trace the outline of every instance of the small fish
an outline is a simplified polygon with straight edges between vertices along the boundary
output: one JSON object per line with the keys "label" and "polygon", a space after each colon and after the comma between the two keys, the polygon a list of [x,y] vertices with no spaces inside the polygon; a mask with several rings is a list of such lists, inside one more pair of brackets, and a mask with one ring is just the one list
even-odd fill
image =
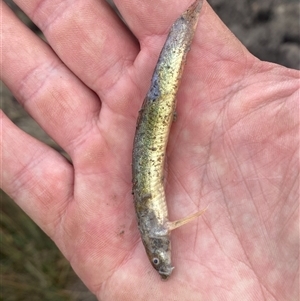
{"label": "small fish", "polygon": [[174,222],[169,221],[164,188],[163,181],[163,173],[166,149],[172,121],[174,117],[176,104],[176,96],[186,59],[196,28],[203,0],[196,0],[173,24],[158,60],[151,82],[150,88],[146,96],[139,114],[133,148],[133,194],[139,229],[143,243],[152,266],[157,270],[162,279],[167,279],[171,274],[174,268],[171,263],[171,255],[170,232],[192,220],[202,214],[204,210]]}

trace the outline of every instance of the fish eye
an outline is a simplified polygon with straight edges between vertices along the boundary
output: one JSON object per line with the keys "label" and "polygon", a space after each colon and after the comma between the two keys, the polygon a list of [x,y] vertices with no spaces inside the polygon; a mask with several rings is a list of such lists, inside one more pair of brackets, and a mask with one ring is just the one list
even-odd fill
{"label": "fish eye", "polygon": [[154,265],[158,265],[160,261],[159,260],[158,258],[153,258],[153,260],[152,261]]}

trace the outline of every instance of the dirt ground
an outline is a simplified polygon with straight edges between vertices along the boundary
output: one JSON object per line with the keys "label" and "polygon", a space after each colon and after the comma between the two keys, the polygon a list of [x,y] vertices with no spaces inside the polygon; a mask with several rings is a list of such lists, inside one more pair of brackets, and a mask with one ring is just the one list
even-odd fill
{"label": "dirt ground", "polygon": [[253,54],[257,57],[262,60],[273,62],[291,68],[296,69],[300,69],[300,17],[299,19],[300,3],[298,0],[241,0],[237,1],[233,0],[210,0],[209,2],[223,21],[247,48]]}
{"label": "dirt ground", "polygon": [[[211,5],[222,20],[250,51],[252,53],[260,59],[280,64],[290,68],[300,69],[300,4],[299,0],[216,0],[207,0]],[[38,139],[43,141],[57,150],[62,151],[51,138],[47,136],[44,132],[30,117],[21,107],[8,90],[5,85],[1,85],[1,107],[6,114],[10,117],[13,122],[25,131]],[[28,26],[40,36],[39,29],[9,0],[5,0],[23,21]]]}

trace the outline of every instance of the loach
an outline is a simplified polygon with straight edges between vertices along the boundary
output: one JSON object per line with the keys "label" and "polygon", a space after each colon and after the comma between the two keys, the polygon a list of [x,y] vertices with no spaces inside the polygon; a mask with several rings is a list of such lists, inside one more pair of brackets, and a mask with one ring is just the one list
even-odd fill
{"label": "loach", "polygon": [[204,210],[174,222],[169,221],[163,182],[163,173],[166,149],[170,130],[175,111],[176,101],[176,96],[186,59],[196,28],[203,0],[196,0],[173,24],[158,60],[151,82],[150,88],[146,96],[139,114],[133,148],[133,161],[132,165],[133,177],[133,191],[135,208],[141,237],[150,262],[160,275],[162,279],[167,279],[171,274],[174,268],[171,263],[170,231],[192,220],[202,214]]}

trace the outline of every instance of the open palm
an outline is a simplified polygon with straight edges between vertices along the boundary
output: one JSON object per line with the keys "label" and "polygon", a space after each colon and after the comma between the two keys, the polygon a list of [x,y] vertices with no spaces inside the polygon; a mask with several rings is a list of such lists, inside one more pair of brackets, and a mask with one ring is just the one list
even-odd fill
{"label": "open palm", "polygon": [[55,151],[21,131],[2,114],[3,136],[2,141],[2,187],[55,242],[88,287],[102,300],[296,300],[298,293],[299,268],[298,189],[298,125],[299,72],[260,61],[249,53],[221,22],[205,1],[197,29],[178,94],[177,107],[178,118],[172,127],[167,153],[166,180],[166,191],[171,221],[175,220],[209,206],[203,217],[173,232],[172,237],[174,272],[168,282],[163,282],[149,263],[138,232],[131,192],[131,154],[137,114],[150,83],[150,79],[160,51],[172,22],[190,5],[190,1],[173,1],[171,9],[168,1],[115,0],[130,30],[125,26],[104,1],[15,1],[43,31],[49,44],[40,40],[19,22],[9,9],[3,4],[2,78],[20,102],[53,139],[65,149],[72,159],[72,165]]}

